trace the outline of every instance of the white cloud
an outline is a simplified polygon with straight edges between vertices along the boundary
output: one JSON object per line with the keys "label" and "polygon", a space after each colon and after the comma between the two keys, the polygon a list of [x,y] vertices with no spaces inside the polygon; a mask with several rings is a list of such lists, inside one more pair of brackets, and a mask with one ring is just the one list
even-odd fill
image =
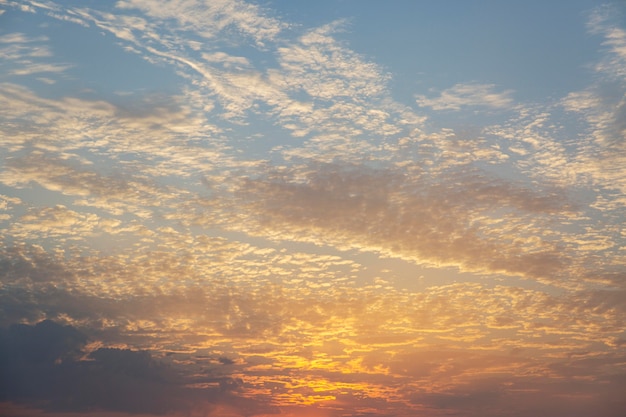
{"label": "white cloud", "polygon": [[579,170],[588,173],[597,184],[608,189],[616,189],[626,193],[626,171],[620,168],[626,164],[626,87],[626,31],[618,26],[613,20],[615,10],[608,6],[598,8],[592,15],[589,24],[591,33],[605,37],[603,44],[606,48],[599,64],[594,67],[598,76],[593,84],[584,90],[570,93],[563,99],[561,103],[566,110],[577,113],[585,123],[583,137],[591,143],[579,157],[580,165]]}
{"label": "white cloud", "polygon": [[422,107],[430,107],[434,110],[461,110],[461,108],[471,106],[486,107],[494,109],[501,109],[510,108],[513,103],[511,96],[513,92],[509,90],[501,92],[496,91],[496,86],[492,84],[482,84],[472,83],[470,84],[457,84],[450,88],[441,92],[439,97],[429,98],[424,95],[418,95],[416,99],[417,104]]}
{"label": "white cloud", "polygon": [[53,59],[52,52],[48,43],[49,39],[45,36],[29,37],[21,33],[10,33],[0,37],[0,59],[1,57],[0,67],[6,75],[26,76],[39,73],[51,73],[50,75],[62,73],[73,66],[72,64],[49,62]]}
{"label": "white cloud", "polygon": [[227,31],[232,27],[238,31],[253,38],[257,43],[262,44],[275,38],[286,25],[271,17],[265,16],[260,7],[237,0],[204,1],[194,0],[172,1],[162,1],[157,3],[143,0],[118,1],[116,6],[121,9],[139,9],[145,12],[148,16],[166,21],[170,19],[175,19],[182,30],[192,30],[197,34],[207,38],[214,38],[222,31]]}

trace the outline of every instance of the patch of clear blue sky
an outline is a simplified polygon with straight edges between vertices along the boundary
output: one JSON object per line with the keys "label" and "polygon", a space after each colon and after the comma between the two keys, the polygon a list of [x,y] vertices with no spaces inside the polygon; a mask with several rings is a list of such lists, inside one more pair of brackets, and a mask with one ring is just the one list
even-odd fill
{"label": "patch of clear blue sky", "polygon": [[[26,77],[20,75],[18,82],[30,88],[35,88],[39,94],[45,97],[57,98],[63,96],[78,96],[91,95],[115,102],[120,99],[115,94],[122,92],[134,92],[138,91],[168,93],[172,94],[176,92],[182,81],[170,67],[149,63],[138,54],[124,50],[125,42],[120,42],[112,33],[106,33],[92,24],[88,27],[57,20],[40,11],[36,13],[26,13],[13,9],[8,9],[0,18],[0,35],[18,32],[32,38],[45,36],[48,40],[43,43],[52,51],[52,57],[45,57],[45,62],[72,65],[62,75],[41,73]],[[34,80],[38,77],[55,78],[56,84],[43,86]]]}
{"label": "patch of clear blue sky", "polygon": [[397,99],[409,103],[415,94],[427,94],[429,89],[443,90],[459,83],[473,82],[497,85],[504,89],[516,90],[515,99],[525,101],[542,101],[549,97],[557,99],[572,91],[577,91],[588,85],[591,75],[590,64],[597,61],[601,39],[588,33],[586,27],[590,12],[605,2],[594,0],[545,1],[539,0],[512,1],[490,0],[467,1],[463,0],[429,1],[401,0],[386,2],[371,0],[321,0],[313,2],[294,2],[290,0],[266,0],[258,3],[277,10],[284,19],[312,26],[324,24],[333,19],[349,18],[348,32],[338,35],[347,41],[350,48],[379,64],[392,74],[391,86]]}

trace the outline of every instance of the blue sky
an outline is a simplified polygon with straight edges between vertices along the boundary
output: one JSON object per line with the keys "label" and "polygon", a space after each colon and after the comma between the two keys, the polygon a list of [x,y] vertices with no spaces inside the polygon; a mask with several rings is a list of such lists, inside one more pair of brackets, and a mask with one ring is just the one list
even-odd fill
{"label": "blue sky", "polygon": [[0,0],[0,367],[0,415],[31,416],[368,416],[622,416],[626,368],[626,232],[624,228],[626,197],[626,11],[621,2],[396,1],[246,2],[238,0],[31,1]]}
{"label": "blue sky", "polygon": [[599,55],[598,40],[583,30],[590,12],[603,3],[590,1],[572,2],[567,5],[559,2],[536,2],[508,4],[496,1],[457,2],[395,2],[393,7],[382,7],[376,2],[333,1],[304,5],[287,1],[276,3],[282,14],[295,18],[299,22],[310,21],[314,24],[324,24],[330,18],[346,20],[348,29],[339,36],[348,41],[351,48],[378,63],[394,75],[394,92],[402,97],[410,86],[409,91],[415,91],[449,87],[451,81],[495,83],[512,87],[523,100],[545,100],[546,96],[559,96],[575,89],[583,88],[591,75],[587,66]]}

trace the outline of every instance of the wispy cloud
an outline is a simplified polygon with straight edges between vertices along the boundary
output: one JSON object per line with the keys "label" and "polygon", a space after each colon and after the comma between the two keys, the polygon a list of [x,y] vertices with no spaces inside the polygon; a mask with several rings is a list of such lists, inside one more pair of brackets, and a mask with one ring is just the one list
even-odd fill
{"label": "wispy cloud", "polygon": [[4,73],[4,77],[11,76],[27,76],[32,74],[53,73],[63,73],[74,65],[55,62],[44,62],[52,57],[52,53],[47,43],[48,38],[44,36],[34,37],[29,37],[20,32],[3,35],[0,38],[0,57],[2,61],[0,68],[2,68]]}
{"label": "wispy cloud", "polygon": [[215,2],[207,2],[194,0],[178,1],[168,1],[157,4],[153,2],[141,0],[119,1],[115,6],[121,9],[138,9],[144,11],[147,16],[165,21],[173,19],[181,29],[193,31],[193,33],[205,38],[215,38],[219,32],[234,29],[233,34],[242,33],[250,37],[259,44],[275,38],[287,25],[274,18],[264,15],[260,7],[237,0],[222,0]]}
{"label": "wispy cloud", "polygon": [[510,108],[513,103],[512,94],[510,90],[498,92],[495,85],[491,84],[483,84],[471,83],[469,84],[457,84],[450,88],[441,92],[439,96],[434,98],[429,98],[424,95],[418,95],[416,99],[417,104],[422,107],[429,107],[435,110],[460,110],[465,107],[485,107],[495,109],[501,109]]}

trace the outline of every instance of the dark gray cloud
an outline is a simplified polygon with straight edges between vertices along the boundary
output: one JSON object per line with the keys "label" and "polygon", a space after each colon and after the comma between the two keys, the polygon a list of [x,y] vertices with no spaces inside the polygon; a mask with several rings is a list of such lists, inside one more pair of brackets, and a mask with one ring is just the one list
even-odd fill
{"label": "dark gray cloud", "polygon": [[80,360],[88,337],[72,327],[59,325],[49,319],[33,326],[17,324],[1,331],[2,388],[0,398],[5,401],[12,401],[50,410],[71,411],[85,411],[99,409],[116,411],[160,413],[181,407],[180,389],[175,382],[174,375],[170,375],[167,369],[152,359],[149,353],[115,349],[100,349],[90,354],[88,360]]}
{"label": "dark gray cloud", "polygon": [[558,384],[547,384],[538,378],[522,378],[512,383],[501,378],[490,378],[482,381],[473,381],[472,386],[464,389],[435,394],[415,395],[414,402],[421,404],[426,404],[436,410],[447,410],[454,414],[459,409],[464,410],[462,416],[506,417],[546,416],[559,417],[585,417],[595,415],[610,417],[622,417],[626,403],[619,391],[624,388],[624,382],[610,381],[605,389],[600,385],[582,381],[565,381]]}
{"label": "dark gray cloud", "polygon": [[[87,412],[100,410],[118,412],[155,414],[159,415],[177,411],[187,412],[202,403],[234,403],[243,408],[251,407],[251,402],[229,394],[242,385],[240,380],[227,377],[210,377],[190,379],[172,367],[153,358],[149,352],[114,348],[100,348],[89,353],[83,351],[89,338],[74,327],[60,325],[50,320],[46,320],[33,325],[16,324],[0,329],[0,402],[12,402],[49,411]],[[188,383],[213,382],[218,386],[199,389],[188,388]]]}

